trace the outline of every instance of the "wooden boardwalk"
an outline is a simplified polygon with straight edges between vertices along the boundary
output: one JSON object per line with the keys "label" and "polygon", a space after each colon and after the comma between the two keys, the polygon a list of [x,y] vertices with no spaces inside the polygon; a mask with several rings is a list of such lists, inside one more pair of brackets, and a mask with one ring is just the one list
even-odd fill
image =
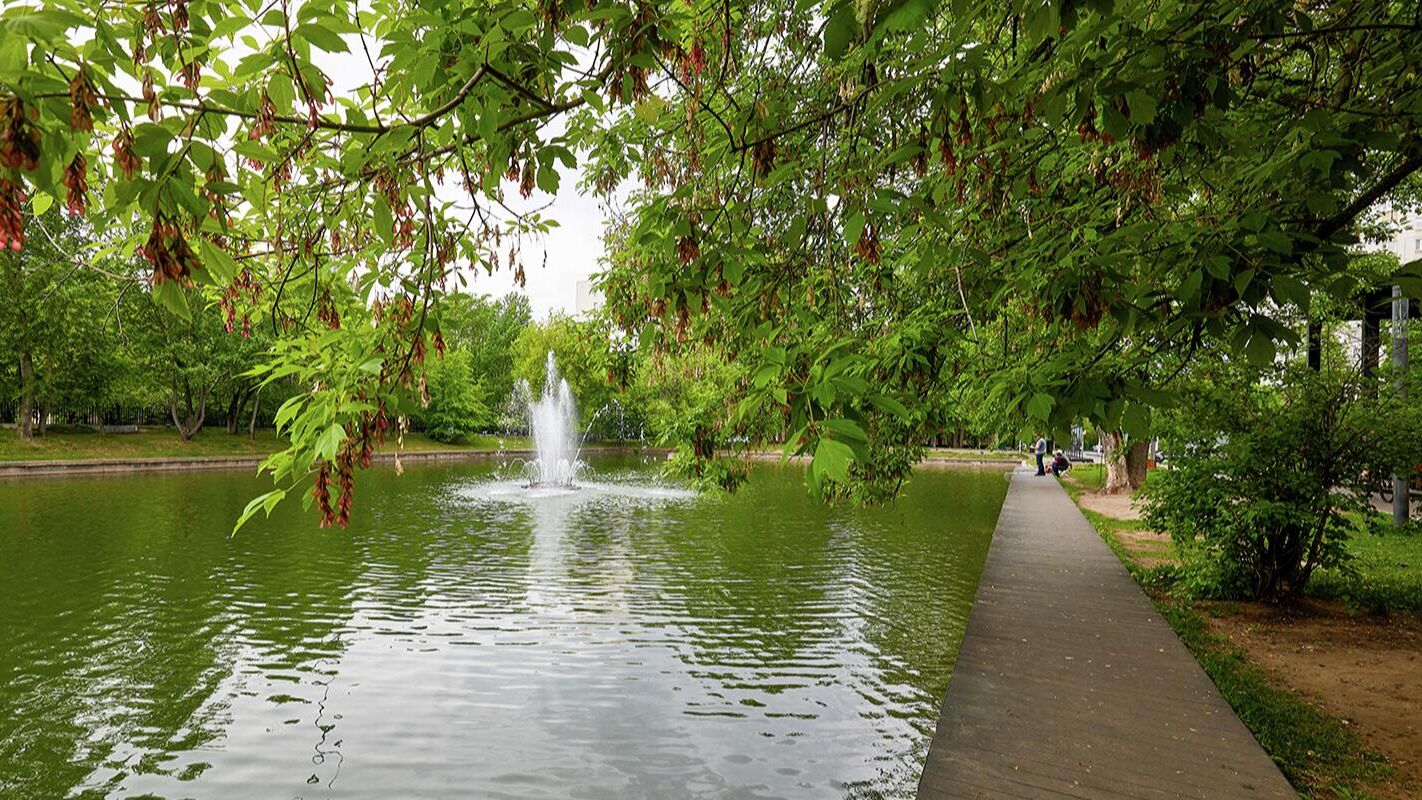
{"label": "wooden boardwalk", "polygon": [[918,800],[959,798],[1297,798],[1295,792],[1120,563],[1054,479],[1019,468],[1012,476],[964,639],[919,785]]}

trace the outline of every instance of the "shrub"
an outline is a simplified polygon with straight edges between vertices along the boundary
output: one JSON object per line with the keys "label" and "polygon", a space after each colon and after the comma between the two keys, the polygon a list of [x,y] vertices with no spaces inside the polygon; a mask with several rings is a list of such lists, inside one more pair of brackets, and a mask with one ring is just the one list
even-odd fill
{"label": "shrub", "polygon": [[471,354],[466,349],[448,351],[443,357],[434,359],[427,364],[426,378],[429,404],[420,417],[427,436],[431,439],[444,443],[454,443],[464,440],[489,423],[491,415],[481,400],[480,388],[473,375]]}
{"label": "shrub", "polygon": [[1156,529],[1170,532],[1183,559],[1185,585],[1203,596],[1284,600],[1302,591],[1315,569],[1344,566],[1348,555],[1343,545],[1357,523],[1344,514],[1352,510],[1364,518],[1377,514],[1368,501],[1378,476],[1413,467],[1422,430],[1415,411],[1395,402],[1364,397],[1354,376],[1287,369],[1247,386],[1212,386],[1191,399],[1184,451],[1172,468],[1158,476],[1145,491],[1146,522]]}

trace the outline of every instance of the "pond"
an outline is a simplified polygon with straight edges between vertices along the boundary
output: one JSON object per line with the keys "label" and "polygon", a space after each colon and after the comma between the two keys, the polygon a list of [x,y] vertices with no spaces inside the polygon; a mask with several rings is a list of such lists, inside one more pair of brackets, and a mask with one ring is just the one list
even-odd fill
{"label": "pond", "polygon": [[912,798],[1007,483],[997,471],[921,470],[900,501],[875,509],[825,507],[807,494],[800,469],[766,465],[739,494],[718,497],[644,488],[654,477],[646,458],[595,462],[597,489],[529,498],[480,463],[375,470],[359,482],[355,521],[348,530],[320,530],[296,501],[228,537],[235,512],[266,484],[245,474],[219,472],[3,482],[0,494],[0,797],[316,798]]}

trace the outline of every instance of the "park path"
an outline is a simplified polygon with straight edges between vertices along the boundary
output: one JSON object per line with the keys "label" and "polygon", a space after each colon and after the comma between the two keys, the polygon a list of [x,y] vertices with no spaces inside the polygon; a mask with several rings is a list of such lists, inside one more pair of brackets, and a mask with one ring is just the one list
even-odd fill
{"label": "park path", "polygon": [[1021,469],[1014,471],[919,787],[918,800],[974,798],[1297,798],[1296,793],[1056,480]]}

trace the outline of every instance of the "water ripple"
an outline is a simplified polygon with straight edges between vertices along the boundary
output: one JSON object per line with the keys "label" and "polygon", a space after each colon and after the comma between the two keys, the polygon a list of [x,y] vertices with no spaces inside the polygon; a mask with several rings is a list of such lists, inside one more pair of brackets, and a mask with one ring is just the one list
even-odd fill
{"label": "water ripple", "polygon": [[441,466],[373,474],[362,484],[361,515],[349,531],[321,531],[291,507],[229,539],[230,517],[261,484],[219,474],[11,483],[0,488],[0,579],[8,600],[0,608],[0,797],[273,797],[910,798],[1006,483],[991,473],[934,472],[914,479],[907,499],[878,510],[827,509],[808,497],[795,471],[764,468],[742,494],[714,499],[648,483],[648,473],[605,463],[581,491],[529,495],[483,466]]}

